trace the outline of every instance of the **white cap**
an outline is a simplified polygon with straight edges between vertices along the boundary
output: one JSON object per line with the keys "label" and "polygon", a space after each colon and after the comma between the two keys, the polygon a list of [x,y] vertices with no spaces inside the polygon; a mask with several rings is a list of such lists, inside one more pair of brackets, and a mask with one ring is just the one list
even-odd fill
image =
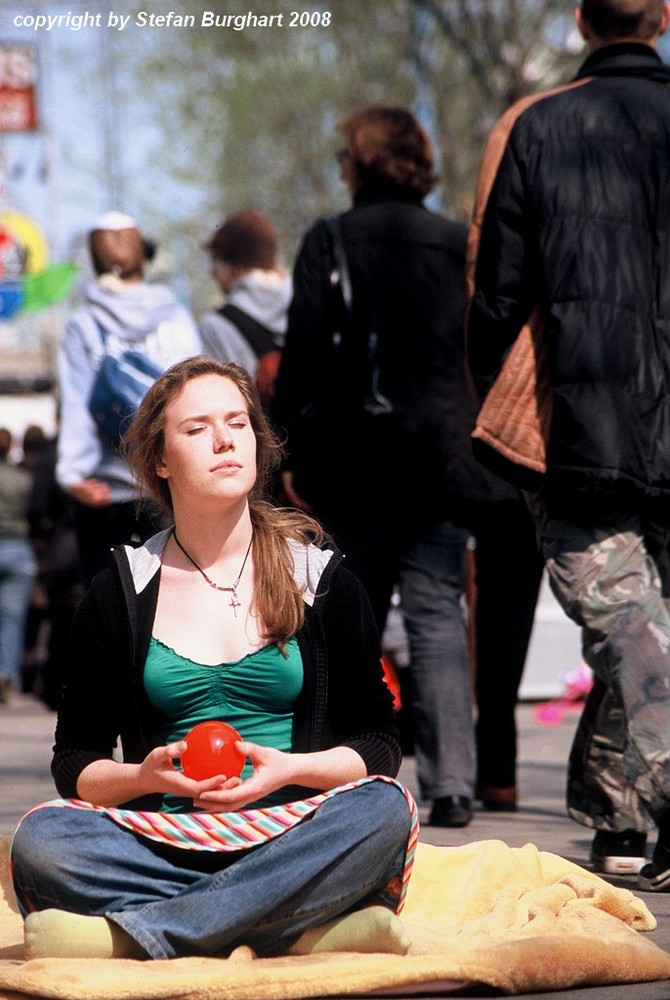
{"label": "white cap", "polygon": [[91,231],[115,231],[127,229],[138,229],[136,221],[129,215],[116,211],[111,211],[104,214],[98,218],[91,228]]}

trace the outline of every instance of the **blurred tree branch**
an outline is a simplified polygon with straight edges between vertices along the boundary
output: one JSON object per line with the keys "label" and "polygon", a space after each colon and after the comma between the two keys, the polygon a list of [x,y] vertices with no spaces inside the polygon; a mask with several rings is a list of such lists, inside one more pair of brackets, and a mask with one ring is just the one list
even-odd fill
{"label": "blurred tree branch", "polygon": [[[156,171],[198,190],[200,207],[186,222],[179,222],[183,245],[197,246],[223,214],[249,203],[270,215],[281,234],[284,256],[289,267],[302,233],[316,216],[345,207],[348,200],[334,160],[336,120],[353,109],[375,101],[401,103],[415,111],[429,131],[437,148],[441,180],[437,202],[447,214],[467,220],[483,141],[494,120],[518,97],[570,77],[580,61],[576,46],[567,44],[572,23],[563,0],[385,0],[382,4],[347,0],[297,0],[256,0],[253,12],[260,16],[293,9],[330,13],[328,25],[295,30],[285,27],[271,30],[194,29],[153,35],[151,52],[138,65],[136,76],[161,132],[155,155]],[[207,271],[205,259],[194,259],[192,269],[201,268],[196,299],[205,294]],[[228,0],[225,11],[232,15],[249,12],[248,0]],[[201,0],[183,0],[179,12],[203,12]]]}

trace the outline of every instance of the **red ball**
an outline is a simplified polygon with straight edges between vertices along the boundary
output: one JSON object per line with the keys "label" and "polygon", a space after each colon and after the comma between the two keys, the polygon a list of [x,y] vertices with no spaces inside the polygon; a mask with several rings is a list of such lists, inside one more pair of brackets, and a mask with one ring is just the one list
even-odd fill
{"label": "red ball", "polygon": [[186,776],[199,781],[222,774],[228,778],[239,776],[245,763],[245,756],[235,746],[235,741],[241,740],[241,735],[234,728],[223,722],[213,720],[198,724],[189,731],[184,738],[188,746],[181,758],[182,769]]}

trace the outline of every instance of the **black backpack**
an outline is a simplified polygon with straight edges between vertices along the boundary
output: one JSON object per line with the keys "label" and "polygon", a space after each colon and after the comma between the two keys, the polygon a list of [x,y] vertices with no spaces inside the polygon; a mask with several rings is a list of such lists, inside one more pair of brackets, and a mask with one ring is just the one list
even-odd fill
{"label": "black backpack", "polygon": [[263,406],[266,410],[274,393],[274,388],[281,357],[281,350],[277,347],[271,330],[235,305],[231,304],[226,304],[217,311],[237,328],[252,349],[258,360],[255,378],[256,384]]}

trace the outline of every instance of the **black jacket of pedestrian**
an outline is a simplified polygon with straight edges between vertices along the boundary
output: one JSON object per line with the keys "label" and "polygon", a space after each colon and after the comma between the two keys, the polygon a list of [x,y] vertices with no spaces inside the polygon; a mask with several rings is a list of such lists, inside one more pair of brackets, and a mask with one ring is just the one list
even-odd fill
{"label": "black jacket of pedestrian", "polygon": [[513,123],[485,206],[475,273],[475,287],[468,332],[470,366],[481,393],[485,395],[525,322],[538,304],[548,349],[553,409],[547,447],[547,480],[563,484],[612,482],[652,495],[670,492],[670,144],[670,70],[650,45],[622,42],[595,50],[581,66],[576,83],[539,96],[512,112]]}
{"label": "black jacket of pedestrian", "polygon": [[[417,517],[459,517],[464,494],[484,479],[472,457],[469,436],[475,411],[465,383],[463,337],[466,292],[464,270],[466,227],[429,210],[416,195],[389,183],[384,191],[372,194],[363,187],[355,197],[353,207],[341,215],[341,230],[351,278],[353,305],[352,319],[346,317],[339,288],[331,282],[334,266],[332,238],[325,220],[318,220],[305,235],[294,269],[294,298],[290,308],[286,341],[272,412],[277,425],[287,431],[289,460],[297,492],[319,511],[344,503],[359,507],[397,506]],[[363,412],[361,401],[374,377],[367,354],[370,332],[377,336],[377,389],[393,406],[393,413],[374,417]],[[342,333],[339,349],[333,341]]]}

